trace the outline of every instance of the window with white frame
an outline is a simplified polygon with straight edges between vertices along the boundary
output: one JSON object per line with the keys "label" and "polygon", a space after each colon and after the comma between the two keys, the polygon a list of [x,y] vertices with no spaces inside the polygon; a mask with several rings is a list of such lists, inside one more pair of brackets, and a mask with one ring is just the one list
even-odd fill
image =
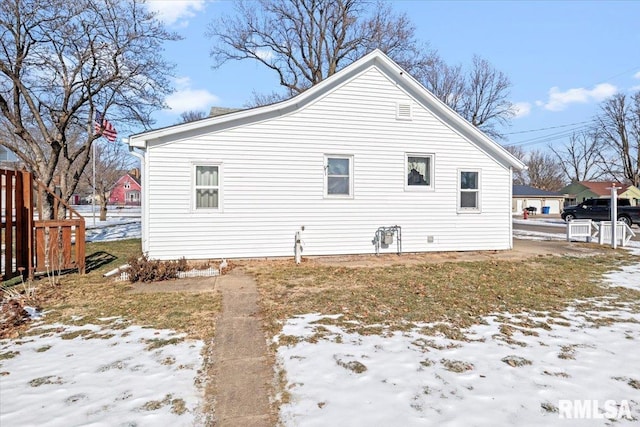
{"label": "window with white frame", "polygon": [[220,165],[194,165],[194,208],[197,210],[217,210],[220,206]]}
{"label": "window with white frame", "polygon": [[353,197],[353,156],[335,155],[325,155],[325,195],[328,197]]}
{"label": "window with white frame", "polygon": [[429,154],[406,154],[406,170],[405,189],[410,190],[424,190],[433,188],[433,155]]}
{"label": "window with white frame", "polygon": [[480,209],[480,172],[476,170],[459,170],[459,211],[466,212],[478,212]]}

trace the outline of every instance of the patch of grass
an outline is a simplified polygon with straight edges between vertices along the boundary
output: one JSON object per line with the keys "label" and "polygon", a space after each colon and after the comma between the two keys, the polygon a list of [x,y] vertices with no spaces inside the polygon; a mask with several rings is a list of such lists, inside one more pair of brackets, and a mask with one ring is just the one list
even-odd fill
{"label": "patch of grass", "polygon": [[461,373],[472,370],[474,369],[474,365],[470,363],[462,361],[446,359],[442,359],[440,362],[444,367],[446,369],[452,372],[457,373]]}
{"label": "patch of grass", "polygon": [[34,379],[30,381],[29,380],[29,385],[33,387],[38,387],[44,385],[54,385],[52,384],[59,385],[64,384],[64,383],[61,377],[55,376],[44,376],[46,377],[42,377]]}
{"label": "patch of grass", "polygon": [[[102,325],[109,328],[121,328],[133,323],[141,324],[160,329],[170,329],[187,334],[189,338],[209,340],[215,335],[215,320],[221,309],[221,299],[219,293],[129,293],[130,283],[115,282],[112,278],[104,278],[103,274],[127,262],[129,258],[140,254],[140,239],[122,241],[87,243],[86,252],[88,256],[93,253],[106,253],[112,255],[110,262],[103,264],[84,275],[72,274],[61,276],[59,285],[50,285],[44,280],[38,281],[38,304],[48,313],[42,320],[47,323],[60,323],[81,326],[87,324]],[[107,339],[110,337],[95,333],[89,337]],[[118,321],[102,321],[103,318],[122,318]],[[22,330],[21,335],[27,335],[26,331]],[[72,338],[72,334],[65,337]]]}
{"label": "patch of grass", "polygon": [[561,346],[561,352],[558,354],[558,358],[566,360],[574,360],[575,358],[575,346],[571,345],[564,345],[566,346]]}
{"label": "patch of grass", "polygon": [[49,350],[52,346],[50,345],[45,345],[41,347],[40,346],[37,350],[36,348],[36,352],[41,353]]}
{"label": "patch of grass", "polygon": [[420,360],[420,364],[425,367],[431,367],[434,363],[434,361],[430,359],[425,359],[421,361]]}
{"label": "patch of grass", "polygon": [[93,331],[85,329],[80,329],[82,330],[78,330],[70,332],[65,333],[60,335],[60,338],[64,340],[69,340],[74,339],[80,336],[85,337],[83,336],[87,336],[94,333],[93,332]]}
{"label": "patch of grass", "polygon": [[337,364],[340,366],[357,374],[363,373],[363,372],[367,371],[367,367],[365,365],[358,361],[352,361],[346,362],[338,358],[335,358]]}
{"label": "patch of grass", "polygon": [[515,355],[509,355],[500,360],[512,367],[519,367],[527,365],[531,365],[533,363],[529,360]]}
{"label": "patch of grass", "polygon": [[7,351],[9,352],[0,353],[0,360],[6,360],[11,359],[20,354],[20,352],[18,351]]}
{"label": "patch of grass", "polygon": [[141,409],[142,409],[146,411],[154,411],[160,409],[165,406],[169,404],[170,404],[172,398],[172,394],[166,394],[163,400],[155,400],[149,401],[144,404]]}
{"label": "patch of grass", "polygon": [[640,390],[640,380],[635,379],[626,377],[613,377],[613,379],[620,381],[626,382],[628,385],[635,389]]}
{"label": "patch of grass", "polygon": [[[631,289],[600,286],[601,275],[629,261],[627,253],[613,251],[606,254],[581,258],[571,257],[540,257],[516,261],[498,260],[466,262],[412,263],[387,266],[329,266],[311,261],[296,266],[289,260],[252,261],[240,266],[256,278],[261,296],[261,302],[269,334],[278,334],[284,319],[307,313],[342,314],[341,325],[351,324],[351,328],[364,334],[364,326],[374,324],[403,330],[408,324],[446,322],[449,326],[433,330],[455,339],[462,338],[456,329],[479,323],[482,317],[495,313],[558,313],[579,298],[587,309],[594,306],[587,299],[614,295],[622,301],[639,301],[640,292]],[[535,335],[535,328],[550,329],[549,323],[530,320],[524,317],[516,324],[519,332]]]}
{"label": "patch of grass", "polygon": [[173,338],[165,339],[156,338],[152,339],[149,339],[145,341],[147,343],[146,350],[150,351],[169,345],[174,345],[184,341],[184,338]]}
{"label": "patch of grass", "polygon": [[543,374],[550,376],[553,376],[565,378],[570,378],[570,375],[565,372],[559,371],[561,372],[551,372],[546,370],[542,372],[544,373]]}

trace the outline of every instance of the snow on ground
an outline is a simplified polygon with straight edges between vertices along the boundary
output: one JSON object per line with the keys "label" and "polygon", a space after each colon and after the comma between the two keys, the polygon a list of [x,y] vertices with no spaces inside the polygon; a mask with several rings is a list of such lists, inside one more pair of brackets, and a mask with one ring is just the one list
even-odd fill
{"label": "snow on ground", "polygon": [[[516,425],[539,426],[598,426],[612,424],[604,416],[615,419],[615,426],[635,426],[640,418],[640,314],[637,308],[604,297],[594,302],[604,310],[580,312],[573,306],[554,319],[543,313],[527,316],[532,321],[541,322],[537,328],[517,330],[509,341],[499,332],[502,324],[518,325],[522,317],[503,313],[485,318],[486,324],[477,325],[465,331],[468,342],[457,341],[441,336],[424,335],[418,327],[408,332],[396,332],[379,335],[358,335],[321,321],[327,316],[311,314],[290,319],[283,328],[282,335],[307,338],[319,332],[324,335],[315,343],[302,340],[295,345],[279,347],[277,359],[287,374],[290,402],[281,406],[280,415],[285,426],[313,426],[336,425],[363,426],[497,426]],[[606,276],[606,284],[640,289],[640,263]],[[588,406],[589,419],[571,420],[565,418],[588,415],[579,405]]]}
{"label": "snow on ground", "polygon": [[549,227],[556,227],[566,229],[566,222],[560,218],[538,218],[534,217],[527,220],[520,219],[513,217],[513,224],[532,225],[543,225]]}
{"label": "snow on ground", "polygon": [[119,219],[110,219],[96,224],[96,227],[87,225],[85,241],[90,242],[121,240],[126,239],[141,238],[141,224],[140,219],[135,220]]}
{"label": "snow on ground", "polygon": [[[202,363],[201,351],[203,346],[201,341],[185,340],[183,336],[167,330],[157,330],[120,324],[116,321],[108,326],[87,325],[81,326],[49,325],[38,335],[19,340],[0,340],[0,426],[37,426],[41,427],[72,426],[156,426],[160,425],[183,426],[198,425],[198,408],[202,395],[194,383]],[[86,335],[73,336],[84,330]]]}
{"label": "snow on ground", "polygon": [[91,205],[74,205],[73,208],[81,215],[85,218],[86,232],[86,242],[109,241],[138,238],[141,238],[141,207],[127,207],[120,209],[110,206],[107,212],[107,221],[99,221],[99,209],[97,206],[93,212]]}

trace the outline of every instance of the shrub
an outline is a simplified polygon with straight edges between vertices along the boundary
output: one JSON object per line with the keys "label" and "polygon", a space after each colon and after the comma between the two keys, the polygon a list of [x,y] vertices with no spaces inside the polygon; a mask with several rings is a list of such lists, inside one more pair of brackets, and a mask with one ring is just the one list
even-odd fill
{"label": "shrub", "polygon": [[129,273],[129,279],[132,283],[139,282],[147,282],[168,280],[178,278],[179,272],[188,270],[188,265],[186,259],[182,258],[176,261],[172,261],[150,260],[146,254],[139,258],[134,257],[129,259],[129,264],[130,268],[126,271]]}

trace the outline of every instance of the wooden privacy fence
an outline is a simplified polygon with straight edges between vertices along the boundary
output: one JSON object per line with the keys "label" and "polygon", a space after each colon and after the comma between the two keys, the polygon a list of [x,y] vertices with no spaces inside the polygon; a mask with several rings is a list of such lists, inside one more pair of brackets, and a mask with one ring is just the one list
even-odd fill
{"label": "wooden privacy fence", "polygon": [[23,273],[30,274],[33,268],[33,231],[32,224],[33,220],[32,179],[31,174],[27,172],[0,169],[2,224],[1,234],[2,256],[2,280],[4,281],[17,276]]}
{"label": "wooden privacy fence", "polygon": [[[85,270],[85,223],[83,218],[73,209],[39,181],[33,179],[29,172],[0,170],[2,179],[2,246],[3,250],[2,265],[2,281],[22,274],[31,277],[36,273],[45,272],[55,272],[76,269],[83,274]],[[48,196],[51,212],[44,210],[44,198]]]}

